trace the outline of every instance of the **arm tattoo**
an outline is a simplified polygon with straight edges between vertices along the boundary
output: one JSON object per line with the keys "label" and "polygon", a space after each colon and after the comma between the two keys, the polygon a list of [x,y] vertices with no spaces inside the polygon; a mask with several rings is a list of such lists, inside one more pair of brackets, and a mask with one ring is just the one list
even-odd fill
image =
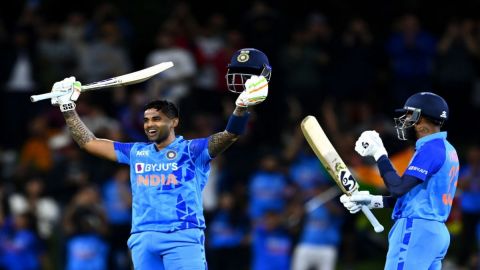
{"label": "arm tattoo", "polygon": [[237,140],[239,136],[235,134],[227,132],[228,131],[224,131],[211,135],[208,142],[208,150],[211,157],[216,157],[216,156],[224,151]]}
{"label": "arm tattoo", "polygon": [[97,138],[94,135],[81,120],[78,115],[76,111],[67,111],[63,113],[63,114],[72,137],[79,146],[83,148],[85,144]]}

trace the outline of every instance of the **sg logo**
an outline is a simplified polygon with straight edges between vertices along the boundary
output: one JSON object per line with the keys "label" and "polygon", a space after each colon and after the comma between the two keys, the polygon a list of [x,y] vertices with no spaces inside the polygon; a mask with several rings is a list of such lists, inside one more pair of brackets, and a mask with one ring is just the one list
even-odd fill
{"label": "sg logo", "polygon": [[339,178],[343,186],[348,192],[353,192],[356,188],[357,190],[357,183],[356,181],[348,170],[340,170],[339,173]]}

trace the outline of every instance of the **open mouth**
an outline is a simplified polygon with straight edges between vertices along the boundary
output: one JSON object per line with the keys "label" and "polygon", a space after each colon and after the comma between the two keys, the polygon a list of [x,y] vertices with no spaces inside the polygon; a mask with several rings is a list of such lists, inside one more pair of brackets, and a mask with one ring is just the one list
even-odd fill
{"label": "open mouth", "polygon": [[147,135],[150,136],[154,136],[159,132],[155,129],[148,129],[147,131]]}

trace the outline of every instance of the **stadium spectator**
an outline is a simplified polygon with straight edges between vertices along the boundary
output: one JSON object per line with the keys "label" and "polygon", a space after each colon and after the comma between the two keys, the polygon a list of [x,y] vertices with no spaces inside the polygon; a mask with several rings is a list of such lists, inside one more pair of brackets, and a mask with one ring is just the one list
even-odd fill
{"label": "stadium spectator", "polygon": [[477,232],[477,228],[480,224],[480,145],[473,145],[468,148],[466,163],[461,168],[459,178],[459,188],[461,191],[460,200],[462,220],[462,224],[463,224],[460,237],[461,244],[459,246],[457,261],[459,266],[464,267],[473,267],[473,256],[478,255],[478,247],[473,239]]}
{"label": "stadium spectator", "polygon": [[408,13],[401,16],[396,23],[396,29],[390,36],[387,41],[386,48],[390,63],[392,74],[392,94],[393,102],[400,104],[412,94],[423,89],[430,89],[432,85],[433,65],[434,58],[436,51],[436,40],[428,30],[422,29],[419,19],[415,14]]}

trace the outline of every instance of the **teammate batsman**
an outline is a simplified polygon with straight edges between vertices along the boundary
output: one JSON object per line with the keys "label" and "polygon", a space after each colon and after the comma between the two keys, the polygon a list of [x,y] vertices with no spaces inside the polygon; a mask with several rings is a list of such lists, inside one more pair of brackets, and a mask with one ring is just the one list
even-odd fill
{"label": "teammate batsman", "polygon": [[73,138],[81,148],[94,155],[113,161],[130,165],[130,174],[133,199],[133,213],[131,235],[128,241],[135,269],[207,269],[204,248],[204,238],[205,220],[203,216],[202,199],[201,193],[208,179],[210,161],[229,147],[245,130],[249,115],[247,108],[264,101],[268,94],[268,83],[272,72],[265,54],[255,49],[247,48],[238,51],[232,56],[226,76],[229,91],[241,92],[236,101],[236,107],[228,122],[225,130],[205,138],[186,140],[181,136],[176,136],[175,129],[179,123],[179,113],[177,107],[169,101],[157,100],[146,104],[144,114],[144,131],[150,143],[123,143],[95,137],[80,119],[75,109],[75,102],[78,98],[81,85],[74,77],[67,78],[54,84],[52,92],[66,92],[61,97],[51,99],[52,104],[59,105]]}
{"label": "teammate batsman", "polygon": [[401,111],[404,115],[395,119],[395,126],[399,139],[404,140],[411,139],[416,141],[414,155],[407,169],[401,177],[397,174],[390,161],[386,150],[378,133],[372,130],[363,132],[356,143],[355,149],[361,156],[371,156],[375,158],[381,175],[387,188],[392,196],[382,196],[372,195],[364,191],[350,197],[342,195],[340,199],[346,208],[352,213],[360,211],[362,205],[366,205],[370,208],[394,207],[392,217],[395,222],[389,234],[389,246],[386,260],[385,269],[441,270],[441,262],[447,252],[450,242],[450,236],[445,224],[450,212],[457,184],[459,165],[457,154],[454,148],[447,140],[447,133],[439,130],[448,117],[449,111],[447,104],[443,98],[431,92],[420,92],[409,97]]}

